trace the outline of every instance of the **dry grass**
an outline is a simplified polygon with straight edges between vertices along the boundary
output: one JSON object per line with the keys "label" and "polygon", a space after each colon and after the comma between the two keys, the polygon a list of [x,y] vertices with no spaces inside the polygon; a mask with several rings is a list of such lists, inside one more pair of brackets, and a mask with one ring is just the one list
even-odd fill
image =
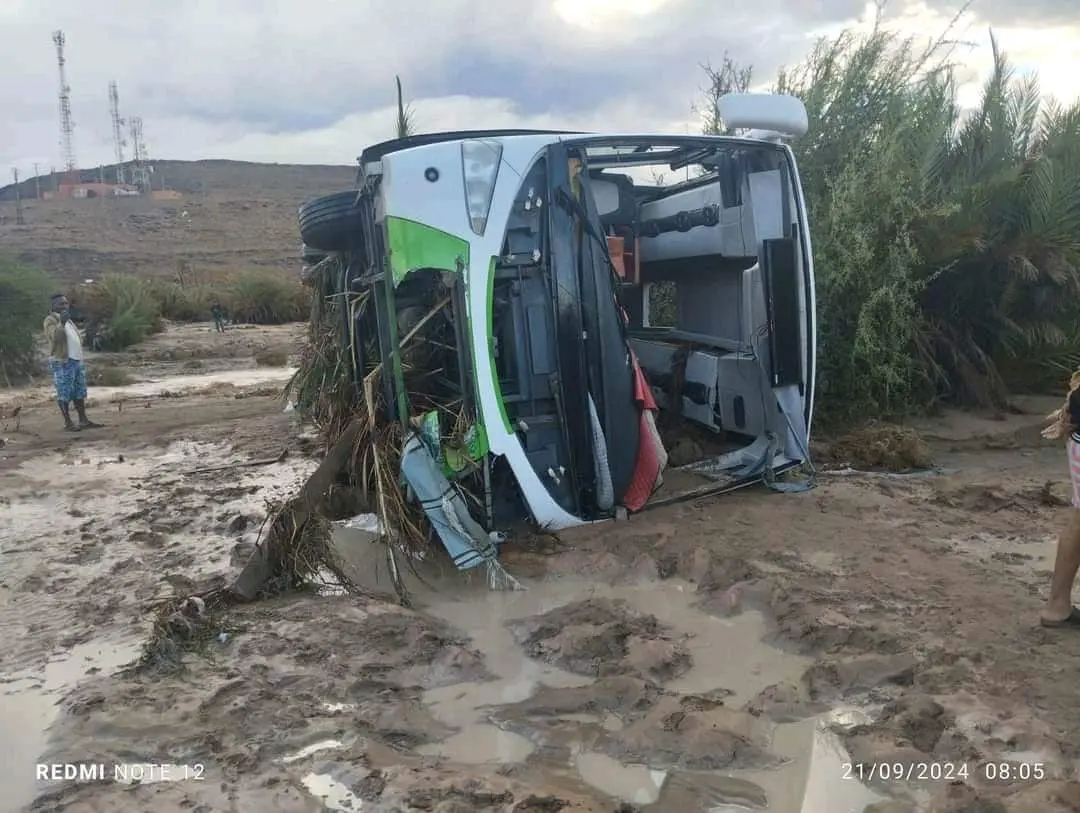
{"label": "dry grass", "polygon": [[124,368],[107,366],[101,367],[91,366],[88,371],[88,383],[94,386],[115,387],[126,386],[134,382],[133,376]]}
{"label": "dry grass", "polygon": [[815,443],[815,458],[819,465],[834,467],[849,467],[862,470],[881,470],[893,472],[932,469],[934,462],[930,448],[916,431],[908,427],[873,422],[833,440]]}
{"label": "dry grass", "polygon": [[[404,427],[395,422],[382,423],[376,417],[384,413],[377,384],[384,370],[379,365],[363,379],[362,398],[356,398],[351,360],[354,336],[344,336],[340,308],[349,306],[354,316],[348,323],[355,324],[370,303],[366,294],[353,295],[347,303],[335,297],[333,283],[339,271],[336,258],[330,257],[313,268],[314,297],[309,332],[309,342],[303,353],[298,371],[286,389],[301,410],[319,429],[327,446],[333,448],[345,438],[350,438],[352,453],[348,460],[342,462],[340,478],[350,483],[373,508],[379,517],[387,547],[388,564],[399,600],[407,605],[408,599],[403,583],[398,577],[397,554],[404,554],[406,559],[430,546],[430,527],[422,509],[416,504],[407,503],[400,482],[400,466]],[[401,341],[402,354],[431,314],[420,321]],[[444,300],[434,307],[435,312],[446,305]]]}
{"label": "dry grass", "polygon": [[258,367],[270,367],[279,368],[287,366],[289,361],[288,355],[284,350],[272,348],[266,348],[255,353],[254,359]]}

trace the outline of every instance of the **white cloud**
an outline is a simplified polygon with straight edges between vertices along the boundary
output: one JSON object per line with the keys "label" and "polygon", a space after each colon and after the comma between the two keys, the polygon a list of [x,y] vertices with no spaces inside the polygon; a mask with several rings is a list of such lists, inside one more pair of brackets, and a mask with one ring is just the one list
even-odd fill
{"label": "white cloud", "polygon": [[[1080,25],[1031,26],[998,23],[993,26],[993,35],[1018,74],[1038,73],[1041,91],[1062,101],[1070,101],[1080,96]],[[888,20],[887,26],[905,36],[929,41],[954,24],[948,39],[954,42],[951,60],[956,64],[959,77],[968,79],[959,88],[961,105],[972,106],[978,103],[983,81],[993,67],[990,29],[985,19],[979,16],[979,3],[956,19],[954,12],[935,9],[926,2],[909,2]],[[857,23],[826,26],[817,33],[827,36],[834,35],[846,27],[869,31],[874,24],[876,4],[869,1]]]}
{"label": "white cloud", "polygon": [[[395,137],[396,108],[389,106],[348,116],[329,127],[297,133],[248,133],[211,142],[192,143],[191,135],[210,136],[209,132],[200,133],[187,130],[181,121],[165,130],[177,133],[177,137],[156,142],[156,154],[180,159],[205,157],[208,149],[215,157],[242,160],[287,163],[352,164],[365,146]],[[589,132],[605,131],[686,133],[700,131],[700,122],[689,115],[681,119],[642,118],[640,107],[633,103],[615,102],[584,114],[562,115],[553,112],[525,114],[510,100],[504,99],[453,96],[420,100],[413,106],[418,129],[422,132],[469,129],[510,128],[579,130]]]}
{"label": "white cloud", "polygon": [[631,24],[642,18],[648,18],[668,5],[671,0],[554,0],[553,8],[558,17],[568,24],[596,32],[604,32],[624,34],[629,16]]}
{"label": "white cloud", "polygon": [[[738,12],[720,12],[712,0],[399,0],[185,0],[176,4],[133,0],[0,0],[0,97],[0,179],[12,165],[28,176],[35,162],[44,170],[59,163],[55,56],[50,37],[56,27],[65,30],[78,159],[83,167],[113,161],[107,92],[109,80],[119,81],[123,115],[142,115],[151,158],[218,158],[350,164],[365,145],[393,135],[393,75],[401,73],[422,130],[506,127],[679,132],[697,128],[690,109],[704,80],[698,65],[727,51],[741,61],[755,64],[759,78],[770,77],[779,64],[796,62],[811,44],[812,33],[842,27],[865,7],[860,0],[760,0]],[[1040,69],[1045,90],[1070,99],[1080,92],[1080,29],[1039,27],[1029,18],[1023,26],[998,24],[999,40],[1021,70]],[[942,29],[949,16],[923,3],[909,3],[891,24],[918,36]],[[984,22],[971,16],[959,33],[978,40],[982,47],[957,52],[978,75],[990,64]],[[1049,14],[1054,0],[1038,0]]]}

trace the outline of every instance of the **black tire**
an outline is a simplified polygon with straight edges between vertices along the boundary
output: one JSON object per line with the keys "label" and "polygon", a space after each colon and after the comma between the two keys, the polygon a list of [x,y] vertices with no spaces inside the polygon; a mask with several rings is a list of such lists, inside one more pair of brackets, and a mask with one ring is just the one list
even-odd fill
{"label": "black tire", "polygon": [[301,238],[307,247],[324,252],[353,251],[362,245],[361,211],[356,205],[358,191],[347,191],[319,197],[301,204],[298,213],[298,221]]}

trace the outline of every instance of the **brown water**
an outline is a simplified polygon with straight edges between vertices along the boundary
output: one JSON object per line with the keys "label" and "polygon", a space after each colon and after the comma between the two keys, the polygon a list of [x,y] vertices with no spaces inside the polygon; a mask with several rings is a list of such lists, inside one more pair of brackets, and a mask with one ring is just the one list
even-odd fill
{"label": "brown water", "polygon": [[723,619],[704,613],[695,606],[697,598],[693,585],[677,579],[613,586],[570,580],[534,582],[524,591],[491,591],[470,589],[466,594],[447,599],[424,598],[425,610],[468,632],[487,659],[489,669],[502,678],[498,686],[482,691],[487,705],[492,705],[492,689],[502,694],[501,703],[509,703],[530,696],[537,685],[558,686],[582,686],[593,681],[526,658],[505,622],[537,616],[573,602],[591,599],[623,600],[637,613],[652,615],[680,638],[694,661],[687,673],[665,684],[666,688],[683,694],[702,693],[722,689],[729,693],[727,704],[735,707],[754,697],[764,686],[798,678],[812,661],[762,643],[768,631],[766,619],[758,612],[745,612],[733,618]]}
{"label": "brown water", "polygon": [[[16,809],[31,801],[35,793],[34,765],[46,749],[49,728],[58,717],[60,699],[88,675],[108,673],[136,658],[145,632],[139,620],[146,617],[143,601],[162,590],[161,573],[174,571],[195,576],[227,568],[231,547],[242,538],[252,542],[259,531],[255,522],[242,536],[228,531],[228,520],[237,515],[256,517],[265,512],[264,497],[288,493],[317,463],[299,458],[271,468],[242,468],[228,474],[231,493],[223,495],[221,482],[191,472],[211,460],[226,462],[237,458],[228,446],[184,441],[166,447],[129,451],[101,445],[81,446],[62,454],[43,455],[24,467],[6,474],[0,521],[0,733],[0,810]],[[172,529],[153,547],[135,532],[159,521]],[[100,577],[108,578],[108,587],[92,587]],[[171,500],[171,493],[183,489],[184,500]]]}
{"label": "brown water", "polygon": [[[285,384],[295,372],[295,368],[257,368],[240,370],[229,370],[212,373],[172,376],[158,380],[149,380],[121,386],[93,386],[87,405],[94,406],[128,399],[157,397],[166,393],[191,395],[215,389],[224,386],[242,388],[273,384]],[[54,398],[51,388],[46,386],[0,393],[0,406],[7,407],[18,404],[46,402]]]}
{"label": "brown water", "polygon": [[[677,579],[610,586],[576,579],[525,581],[525,591],[489,591],[481,574],[462,575],[443,564],[419,562],[419,576],[404,568],[405,583],[424,610],[466,632],[494,678],[485,682],[456,684],[426,691],[424,701],[435,718],[458,731],[444,740],[421,747],[419,753],[466,765],[542,765],[552,776],[569,777],[610,797],[639,805],[730,813],[752,809],[772,813],[857,813],[886,798],[857,781],[844,779],[845,749],[830,727],[861,721],[857,713],[848,712],[777,726],[753,719],[757,730],[736,732],[762,738],[777,764],[769,768],[716,771],[681,771],[638,763],[624,763],[594,748],[596,731],[619,732],[632,723],[613,712],[560,714],[540,735],[513,721],[513,707],[546,690],[590,690],[597,680],[527,656],[509,626],[572,604],[589,600],[622,602],[631,613],[655,617],[692,661],[687,671],[662,682],[664,689],[680,696],[719,696],[741,726],[750,724],[735,711],[769,685],[798,681],[812,660],[766,644],[768,621],[762,614],[748,610],[730,618],[718,618],[699,610],[694,585]],[[336,544],[368,587],[390,589],[383,546],[375,541],[373,518],[337,530]],[[601,708],[608,699],[597,693],[595,705]]]}
{"label": "brown water", "polygon": [[6,809],[15,810],[32,801],[36,792],[34,765],[46,746],[48,729],[60,712],[59,704],[66,692],[89,674],[112,671],[134,660],[138,653],[138,643],[129,640],[96,642],[76,646],[49,661],[41,668],[28,670],[4,677],[0,684],[0,728],[5,734],[0,740],[0,784]]}
{"label": "brown water", "polygon": [[424,595],[425,610],[468,632],[495,677],[488,682],[461,684],[428,691],[424,699],[433,715],[459,732],[420,751],[461,763],[526,763],[535,759],[539,748],[557,742],[569,743],[569,763],[553,770],[576,774],[579,781],[611,797],[644,806],[655,804],[724,813],[757,809],[771,813],[858,813],[884,797],[856,781],[843,780],[846,751],[828,725],[856,722],[841,715],[770,727],[766,735],[770,751],[785,762],[769,769],[683,772],[642,764],[627,764],[589,747],[589,736],[574,733],[596,727],[616,732],[625,726],[617,714],[571,714],[559,717],[561,729],[538,739],[507,730],[490,721],[492,710],[523,702],[544,688],[590,687],[595,680],[527,657],[506,624],[587,599],[622,600],[635,612],[655,616],[691,654],[693,665],[683,674],[665,682],[664,688],[681,696],[722,692],[725,707],[737,709],[768,685],[798,680],[811,661],[763,643],[768,621],[757,612],[745,612],[729,620],[710,616],[696,608],[693,585],[677,580],[622,586],[609,586],[563,580],[530,583],[525,592],[494,592],[472,587],[465,591]]}

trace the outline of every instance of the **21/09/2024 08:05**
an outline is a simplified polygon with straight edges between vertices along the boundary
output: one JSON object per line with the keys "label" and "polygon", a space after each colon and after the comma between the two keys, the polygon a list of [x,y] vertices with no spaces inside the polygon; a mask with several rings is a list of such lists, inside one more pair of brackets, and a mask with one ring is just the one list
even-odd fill
{"label": "21/09/2024 08:05", "polygon": [[1010,783],[1015,781],[1042,780],[1047,776],[1045,764],[1036,762],[995,762],[975,763],[942,761],[938,762],[910,762],[842,763],[843,779],[864,782],[882,781],[891,782],[961,781],[972,779],[990,782]]}

